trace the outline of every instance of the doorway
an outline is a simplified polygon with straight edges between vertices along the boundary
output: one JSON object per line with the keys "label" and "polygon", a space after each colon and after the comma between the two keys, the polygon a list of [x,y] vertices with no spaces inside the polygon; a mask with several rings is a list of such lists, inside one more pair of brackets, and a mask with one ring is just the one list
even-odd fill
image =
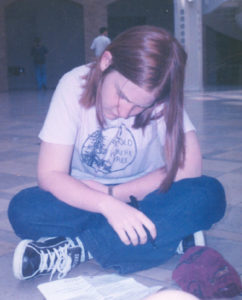
{"label": "doorway", "polygon": [[8,75],[9,89],[32,89],[36,87],[34,72],[34,67],[30,53],[34,38],[39,36],[48,50],[46,65],[47,73],[47,84],[48,88],[54,88],[62,75],[73,67],[84,63],[84,36],[83,13],[83,7],[79,4],[66,0],[23,0],[16,1],[9,5],[5,9],[5,17],[9,74]]}
{"label": "doorway", "polygon": [[162,27],[174,34],[174,12],[173,1],[169,0],[162,0],[164,1],[156,0],[120,0],[108,5],[108,21],[109,35],[111,39],[112,39],[121,32],[133,26],[140,25],[152,25]]}

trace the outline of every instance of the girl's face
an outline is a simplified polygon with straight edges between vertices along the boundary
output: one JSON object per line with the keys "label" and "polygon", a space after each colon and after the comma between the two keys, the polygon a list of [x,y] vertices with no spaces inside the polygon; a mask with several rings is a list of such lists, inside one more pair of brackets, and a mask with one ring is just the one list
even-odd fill
{"label": "girl's face", "polygon": [[108,119],[113,120],[118,118],[122,118],[126,119],[130,117],[135,116],[151,106],[152,106],[155,100],[154,93],[146,91],[133,83],[127,79],[117,71],[111,71],[104,79],[103,84],[101,90],[102,108],[103,108],[104,117]]}

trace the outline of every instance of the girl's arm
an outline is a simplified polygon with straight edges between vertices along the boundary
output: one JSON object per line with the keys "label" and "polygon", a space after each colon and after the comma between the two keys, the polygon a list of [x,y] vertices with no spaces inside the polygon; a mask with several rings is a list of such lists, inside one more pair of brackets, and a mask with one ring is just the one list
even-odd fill
{"label": "girl's arm", "polygon": [[[129,202],[129,196],[134,195],[137,199],[141,200],[149,193],[159,188],[161,183],[165,176],[165,170],[162,168],[154,171],[144,176],[134,180],[118,185],[113,188],[113,196],[125,202]],[[176,176],[175,181],[180,180],[184,178],[189,178],[201,176],[202,168],[202,162],[200,148],[195,131],[190,131],[185,134],[185,144],[186,154],[183,168],[179,168]],[[94,186],[92,187],[97,186],[95,188],[99,189],[99,184],[90,181],[86,183]]]}
{"label": "girl's arm", "polygon": [[[70,170],[70,164],[73,150],[73,146],[56,144],[42,142],[41,144],[38,163],[38,170],[37,174],[39,187],[50,192],[54,195],[59,199],[63,201],[72,206],[94,212],[99,212],[98,204],[108,198],[104,191],[102,192],[90,188],[84,184],[80,181],[70,176],[69,172]],[[99,199],[102,201],[97,201],[94,199]],[[90,201],[90,198],[95,200]],[[85,197],[81,197],[82,194]]]}
{"label": "girl's arm", "polygon": [[190,131],[185,134],[185,146],[186,154],[185,158],[184,167],[183,168],[179,168],[176,176],[175,181],[177,181],[184,178],[189,178],[198,177],[202,175],[202,158],[201,154],[200,147],[195,131]]}
{"label": "girl's arm", "polygon": [[107,187],[99,184],[99,188],[103,188],[100,190],[95,189],[80,181],[70,176],[69,172],[71,159],[73,150],[73,146],[62,145],[42,142],[40,150],[38,165],[38,181],[40,188],[50,192],[56,197],[62,201],[74,207],[92,212],[104,214],[103,215],[119,236],[123,243],[127,245],[131,244],[136,245],[139,243],[144,244],[147,240],[147,235],[144,226],[148,229],[152,237],[155,238],[156,234],[156,228],[152,221],[141,212],[121,201],[107,194]]}

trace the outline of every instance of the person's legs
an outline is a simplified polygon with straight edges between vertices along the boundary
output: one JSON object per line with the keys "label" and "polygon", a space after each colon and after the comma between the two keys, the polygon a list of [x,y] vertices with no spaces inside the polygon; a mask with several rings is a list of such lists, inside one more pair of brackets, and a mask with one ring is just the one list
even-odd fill
{"label": "person's legs", "polygon": [[37,187],[32,187],[23,190],[13,197],[8,208],[8,214],[10,222],[17,236],[23,239],[29,239],[36,240],[42,237],[65,236],[72,238],[79,236],[80,234],[86,227],[97,226],[99,218],[103,216],[99,214],[95,214],[72,207],[59,200],[50,193],[43,190]]}
{"label": "person's legs", "polygon": [[52,195],[37,188],[28,189],[23,191],[14,197],[9,206],[9,218],[17,235],[23,238],[30,238],[35,240],[41,237],[52,236],[64,236],[72,238],[79,237],[84,245],[84,248],[91,253],[96,260],[105,268],[113,268],[123,274],[138,271],[156,266],[164,262],[173,256],[180,241],[185,237],[199,230],[207,230],[224,215],[225,207],[225,198],[224,191],[220,183],[216,180],[209,177],[203,176],[198,178],[186,179],[174,183],[167,193],[159,193],[155,191],[146,196],[143,201],[139,202],[140,210],[144,212],[155,224],[157,229],[157,237],[154,244],[148,241],[145,245],[133,246],[127,246],[121,242],[118,236],[102,215],[91,213],[69,206],[58,200]]}
{"label": "person's legs", "polygon": [[126,246],[123,244],[110,226],[104,222],[97,228],[89,228],[80,235],[85,247],[90,251],[95,259],[105,268],[114,268],[123,274],[153,267],[158,265],[164,262],[173,256],[180,241],[185,237],[199,230],[208,230],[214,223],[219,221],[223,217],[225,210],[225,196],[224,191],[221,185],[216,179],[204,176],[197,178],[185,179],[174,183],[168,192],[164,193],[159,193],[155,191],[146,196],[139,204],[142,211],[155,223],[157,230],[157,237],[153,245],[150,241],[144,245],[134,246]]}
{"label": "person's legs", "polygon": [[8,211],[9,219],[16,234],[23,239],[18,245],[15,250],[13,260],[13,271],[16,278],[21,280],[31,278],[40,275],[51,273],[51,278],[56,271],[59,278],[64,277],[70,270],[81,262],[88,260],[91,256],[84,247],[78,236],[87,227],[98,226],[98,219],[100,215],[91,213],[71,207],[58,200],[51,194],[36,187],[23,190],[19,193],[11,200]]}
{"label": "person's legs", "polygon": [[41,89],[42,85],[41,73],[41,69],[39,64],[35,64],[35,75],[37,83],[38,89]]}
{"label": "person's legs", "polygon": [[45,64],[41,64],[43,65],[40,65],[41,79],[41,86],[42,88],[46,88],[46,68]]}

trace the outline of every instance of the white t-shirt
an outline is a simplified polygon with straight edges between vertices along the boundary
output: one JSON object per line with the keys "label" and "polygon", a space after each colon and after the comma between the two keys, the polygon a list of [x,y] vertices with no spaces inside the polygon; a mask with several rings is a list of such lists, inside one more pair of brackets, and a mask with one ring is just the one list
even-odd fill
{"label": "white t-shirt", "polygon": [[[50,143],[68,145],[74,145],[71,167],[71,175],[78,179],[89,179],[97,181],[104,184],[117,184],[129,181],[142,176],[164,165],[163,149],[165,137],[165,123],[163,118],[153,121],[145,128],[144,132],[140,129],[132,129],[134,117],[126,119],[107,120],[105,128],[101,128],[96,118],[96,112],[95,107],[87,109],[80,105],[80,98],[83,90],[82,86],[84,81],[81,77],[89,71],[88,65],[73,69],[64,75],[61,79],[54,93],[47,116],[39,136],[42,140]],[[194,130],[194,127],[185,111],[184,114],[184,132]]]}
{"label": "white t-shirt", "polygon": [[111,41],[107,36],[103,35],[100,35],[96,37],[93,41],[90,48],[95,51],[96,58],[97,57],[99,57],[110,43],[111,43]]}

